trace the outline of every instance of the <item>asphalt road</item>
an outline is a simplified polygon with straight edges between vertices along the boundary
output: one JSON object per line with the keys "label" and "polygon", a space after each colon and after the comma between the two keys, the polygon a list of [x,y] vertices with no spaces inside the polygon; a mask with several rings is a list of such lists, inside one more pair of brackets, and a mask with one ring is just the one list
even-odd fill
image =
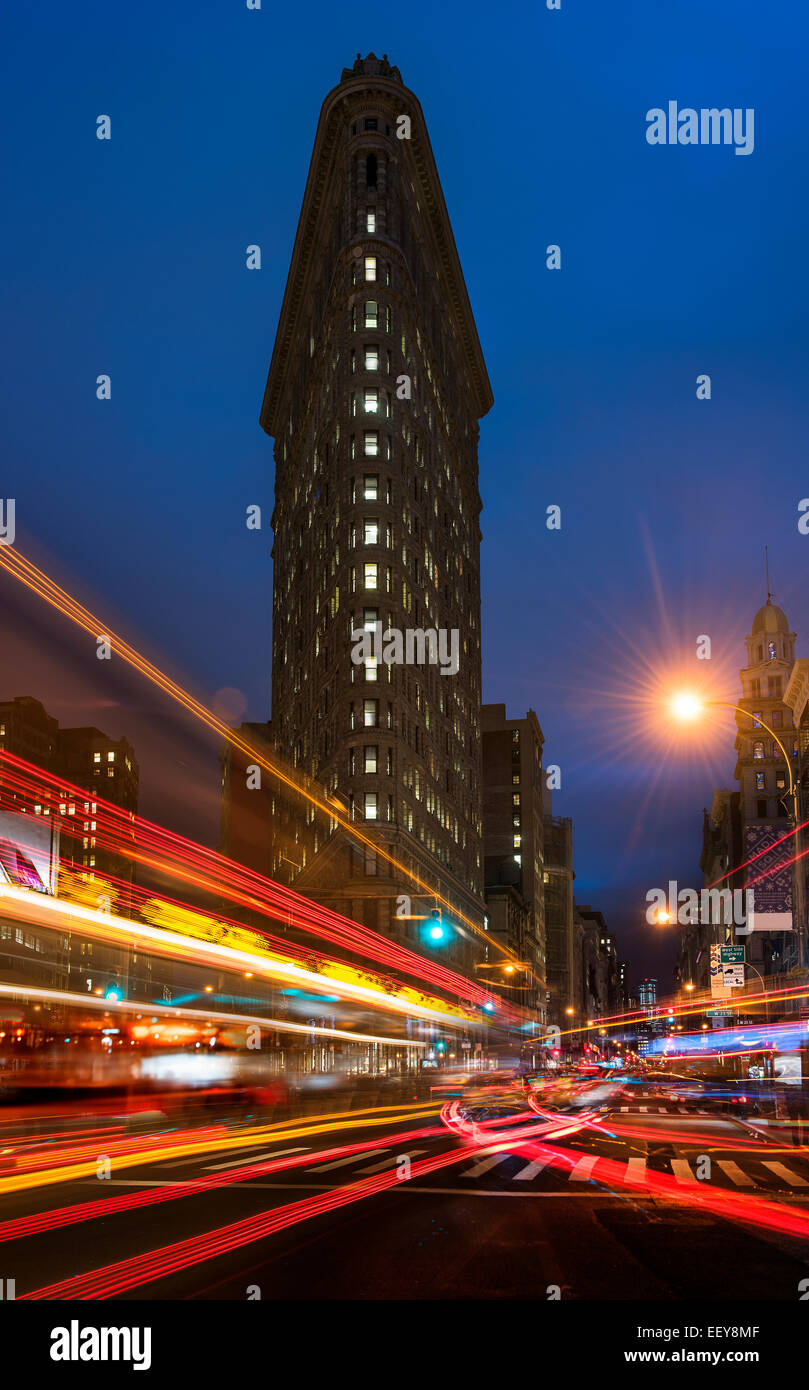
{"label": "asphalt road", "polygon": [[[351,1130],[283,1135],[233,1129],[200,1152],[125,1167],[102,1179],[91,1175],[0,1195],[0,1223],[88,1203],[90,1218],[8,1240],[8,1228],[0,1228],[2,1276],[15,1278],[17,1299],[155,1250],[165,1252],[137,1283],[109,1294],[111,1275],[102,1277],[103,1294],[124,1299],[335,1300],[425,1299],[702,1300],[797,1300],[799,1282],[809,1277],[809,1245],[805,1239],[740,1223],[694,1205],[692,1184],[710,1159],[710,1176],[699,1180],[700,1190],[776,1203],[783,1212],[809,1211],[809,1151],[785,1148],[776,1136],[763,1152],[743,1126],[689,1109],[650,1101],[618,1108],[604,1119],[605,1134],[586,1131],[556,1144],[571,1157],[562,1168],[526,1152],[473,1153],[448,1134],[434,1135],[438,1113],[381,1125],[354,1118]],[[188,1266],[168,1269],[167,1247],[247,1221],[228,1249],[229,1233],[181,1258]],[[167,1201],[113,1213],[98,1205],[122,1197],[157,1193],[170,1186]],[[590,1172],[599,1156],[613,1159],[632,1182],[607,1185]],[[664,1174],[683,1189],[681,1198],[651,1194],[643,1185],[648,1174]],[[355,1194],[356,1185],[387,1181],[406,1170],[405,1155],[412,1166],[411,1176],[377,1192]],[[299,1165],[236,1180],[241,1169],[283,1159]],[[222,1185],[180,1196],[178,1186],[216,1178]],[[324,1152],[350,1143],[358,1151],[336,1158]],[[417,1167],[432,1159],[442,1166],[420,1175]],[[347,1204],[321,1211],[316,1204],[347,1199]],[[264,1215],[281,1229],[263,1230]],[[698,1130],[698,1143],[683,1139]],[[633,1133],[611,1137],[621,1127]]]}

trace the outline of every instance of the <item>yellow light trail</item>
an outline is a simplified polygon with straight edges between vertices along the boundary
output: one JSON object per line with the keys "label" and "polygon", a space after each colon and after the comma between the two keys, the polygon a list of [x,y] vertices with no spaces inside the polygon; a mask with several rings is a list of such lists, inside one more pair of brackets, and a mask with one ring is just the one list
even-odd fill
{"label": "yellow light trail", "polygon": [[[338,993],[356,1001],[384,1010],[456,1026],[479,1021],[476,1015],[462,1011],[447,1012],[380,990],[310,971],[292,962],[278,960],[155,927],[76,904],[0,884],[0,903],[11,907],[9,914],[40,925],[73,929],[80,923],[88,934],[121,944],[121,938],[137,947],[147,943],[164,954],[195,963],[202,961],[227,966],[242,973],[247,968],[257,975],[297,985],[303,984],[320,993]],[[65,998],[61,991],[54,991],[52,997]],[[259,1017],[249,1020],[256,1023],[267,1022]],[[18,992],[36,993],[19,986]]]}
{"label": "yellow light trail", "polygon": [[[305,1137],[358,1128],[371,1128],[413,1119],[427,1118],[438,1113],[440,1107],[434,1103],[429,1108],[391,1107],[395,1114],[380,1115],[379,1111],[341,1112],[331,1116],[319,1117],[318,1123],[298,1123],[297,1128],[290,1128],[290,1122],[253,1128],[226,1139],[218,1138],[157,1147],[153,1149],[108,1156],[111,1171],[168,1160],[177,1157],[193,1157],[199,1154],[255,1147],[256,1143],[275,1138]],[[46,1169],[0,1178],[0,1195],[97,1176],[100,1139],[90,1159],[51,1169]]]}
{"label": "yellow light trail", "polygon": [[9,574],[95,638],[105,637],[114,652],[224,739],[339,825],[349,837],[371,850],[447,909],[451,916],[461,921],[476,935],[507,958],[516,961],[517,957],[510,949],[498,942],[405,864],[390,854],[377,842],[357,829],[356,823],[343,815],[335,803],[291,775],[283,766],[252,746],[224,723],[209,709],[147,659],[22,555],[16,546],[0,546],[0,563]]}

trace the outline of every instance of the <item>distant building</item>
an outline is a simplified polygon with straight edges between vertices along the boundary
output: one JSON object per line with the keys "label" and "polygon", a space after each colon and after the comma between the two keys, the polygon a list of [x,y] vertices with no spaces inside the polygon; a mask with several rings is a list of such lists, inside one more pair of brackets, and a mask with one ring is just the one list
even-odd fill
{"label": "distant building", "polygon": [[532,982],[529,990],[515,990],[514,998],[536,1009],[539,1022],[551,1021],[546,1014],[547,979],[544,910],[544,815],[542,758],[544,737],[535,713],[531,709],[524,718],[507,719],[505,704],[489,704],[482,707],[483,827],[485,890],[490,934],[503,941],[528,969],[524,975],[513,978]]}
{"label": "distant building", "polygon": [[581,1023],[582,1006],[581,995],[581,944],[575,927],[573,885],[575,876],[573,866],[573,832],[571,819],[547,815],[544,822],[544,863],[543,874],[547,983],[549,997],[548,1022],[561,1027],[578,1027]]}

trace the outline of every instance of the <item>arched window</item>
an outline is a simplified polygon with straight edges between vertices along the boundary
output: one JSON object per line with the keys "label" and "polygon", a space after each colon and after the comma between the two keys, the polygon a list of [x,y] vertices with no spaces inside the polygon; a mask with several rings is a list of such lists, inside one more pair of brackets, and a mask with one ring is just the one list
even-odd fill
{"label": "arched window", "polygon": [[374,153],[367,155],[366,162],[366,184],[367,188],[377,188],[377,157]]}
{"label": "arched window", "polygon": [[776,658],[776,646],[775,642],[771,641],[768,644],[769,659],[772,660]]}
{"label": "arched window", "polygon": [[753,755],[754,759],[764,759],[764,744],[760,741],[755,741],[753,749]]}

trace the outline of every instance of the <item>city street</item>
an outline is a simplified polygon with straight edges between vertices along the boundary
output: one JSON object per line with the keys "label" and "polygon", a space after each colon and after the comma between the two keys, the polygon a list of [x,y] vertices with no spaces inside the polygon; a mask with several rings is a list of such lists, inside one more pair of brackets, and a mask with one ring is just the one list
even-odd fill
{"label": "city street", "polygon": [[[87,1205],[82,1223],[44,1231],[4,1247],[7,1267],[15,1270],[18,1300],[70,1280],[57,1296],[79,1296],[86,1275],[105,1268],[105,1285],[119,1264],[128,1279],[138,1257],[190,1240],[222,1229],[334,1195],[346,1199],[371,1179],[388,1176],[406,1155],[412,1165],[447,1158],[439,1169],[322,1214],[301,1214],[294,1224],[209,1255],[199,1248],[190,1267],[135,1283],[119,1292],[120,1298],[245,1299],[252,1296],[264,1299],[561,1299],[565,1300],[792,1299],[809,1270],[805,1241],[696,1210],[687,1185],[709,1186],[714,1195],[742,1192],[809,1215],[809,1155],[773,1142],[762,1149],[746,1142],[745,1126],[650,1100],[608,1112],[602,1126],[631,1125],[633,1139],[579,1136],[553,1150],[570,1156],[568,1169],[520,1152],[476,1153],[435,1132],[440,1110],[411,1105],[408,1118],[374,1116],[332,1123],[320,1117],[284,1125],[289,1141],[270,1129],[233,1128],[225,1142],[188,1138],[204,1151],[130,1166],[107,1179],[67,1180],[0,1197],[1,1234],[6,1238],[19,1219]],[[143,1194],[162,1199],[154,1205],[94,1216],[94,1205]],[[683,1191],[678,1199],[654,1195],[644,1187],[649,1173],[673,1176]],[[600,1157],[619,1165],[622,1183],[601,1182],[591,1171]],[[697,1152],[711,1159],[711,1182],[696,1183]],[[287,1160],[296,1166],[251,1177],[252,1170]],[[214,1178],[223,1184],[193,1196],[193,1186]],[[323,1159],[323,1151],[350,1145],[350,1155]],[[685,1130],[702,1134],[702,1143],[684,1142]],[[330,1125],[329,1135],[306,1133]]]}

